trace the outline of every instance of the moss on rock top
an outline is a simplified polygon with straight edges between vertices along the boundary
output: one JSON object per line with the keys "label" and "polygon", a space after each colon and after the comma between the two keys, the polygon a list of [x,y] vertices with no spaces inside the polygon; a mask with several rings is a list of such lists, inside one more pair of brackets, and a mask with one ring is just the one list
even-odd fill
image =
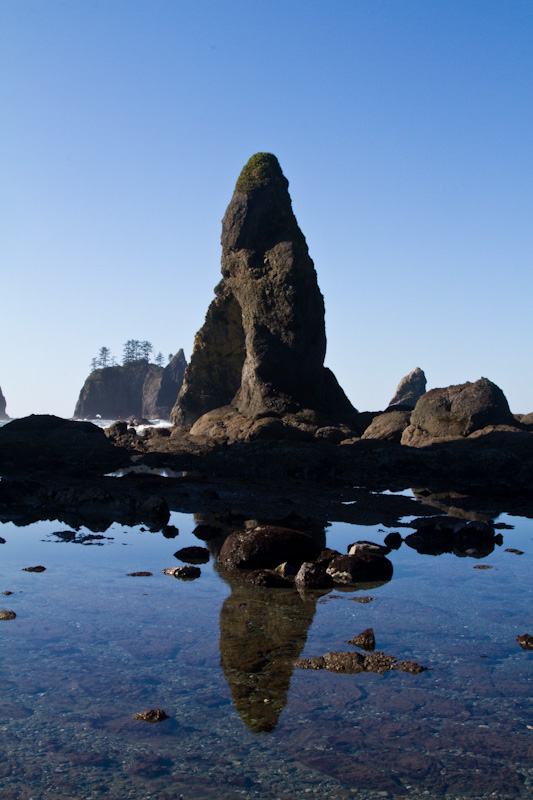
{"label": "moss on rock top", "polygon": [[251,157],[242,170],[238,179],[235,187],[237,191],[246,192],[275,183],[282,181],[288,186],[288,182],[284,176],[276,156],[270,153],[265,153],[261,152],[256,154]]}

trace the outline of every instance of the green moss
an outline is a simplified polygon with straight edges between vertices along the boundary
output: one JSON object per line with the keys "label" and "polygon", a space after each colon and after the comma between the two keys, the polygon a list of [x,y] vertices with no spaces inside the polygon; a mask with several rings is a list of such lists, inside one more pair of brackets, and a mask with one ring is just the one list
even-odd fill
{"label": "green moss", "polygon": [[257,153],[249,159],[249,160],[242,170],[236,184],[236,190],[244,192],[248,192],[283,178],[283,174],[276,156],[270,153]]}

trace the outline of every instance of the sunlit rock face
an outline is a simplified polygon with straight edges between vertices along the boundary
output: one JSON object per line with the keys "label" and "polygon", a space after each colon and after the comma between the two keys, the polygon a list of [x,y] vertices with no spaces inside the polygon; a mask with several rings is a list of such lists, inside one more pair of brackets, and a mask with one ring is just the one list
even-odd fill
{"label": "sunlit rock face", "polygon": [[[258,153],[250,159],[242,171],[223,220],[222,235],[222,255],[223,295],[218,295],[208,312],[205,325],[198,335],[183,389],[172,417],[176,423],[191,424],[205,412],[229,404],[246,419],[264,416],[280,417],[309,411],[336,422],[353,422],[358,415],[331,372],[323,366],[326,349],[324,302],[306,242],[293,213],[286,179],[275,156],[267,153]],[[221,342],[225,342],[229,355],[218,365]],[[241,351],[238,346],[240,330],[244,345]]]}
{"label": "sunlit rock face", "polygon": [[389,404],[389,409],[394,406],[401,406],[407,408],[414,408],[420,398],[426,392],[426,377],[424,372],[418,366],[400,381],[395,394]]}
{"label": "sunlit rock face", "polygon": [[422,446],[440,438],[454,438],[470,436],[475,432],[489,426],[515,426],[516,422],[509,408],[507,400],[502,390],[488,379],[482,378],[477,381],[430,390],[421,397],[411,415],[410,424],[403,432],[401,443],[413,446]]}

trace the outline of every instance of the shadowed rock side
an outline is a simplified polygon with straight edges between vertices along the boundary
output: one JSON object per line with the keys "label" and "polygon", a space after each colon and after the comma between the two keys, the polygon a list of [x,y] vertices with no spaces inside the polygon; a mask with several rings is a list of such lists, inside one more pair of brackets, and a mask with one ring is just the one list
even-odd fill
{"label": "shadowed rock side", "polygon": [[424,371],[417,367],[401,380],[397,388],[394,396],[389,403],[389,410],[394,410],[390,407],[399,406],[413,409],[420,398],[426,391],[426,377]]}
{"label": "shadowed rock side", "polygon": [[[287,181],[274,155],[264,153],[254,155],[244,168],[237,182],[234,194],[223,219],[222,252],[223,295],[218,295],[208,311],[206,323],[198,335],[184,387],[172,416],[173,422],[192,425],[203,413],[229,404],[247,420],[263,416],[278,417],[307,411],[333,422],[355,424],[357,413],[338,384],[333,374],[323,366],[326,348],[323,298],[318,287],[316,273],[303,235],[293,214]],[[240,324],[244,333],[244,354],[238,347],[237,311],[230,298],[234,298],[241,312]],[[227,338],[231,357],[218,364],[217,353]],[[210,318],[220,311],[216,326]],[[214,371],[205,368],[216,363]]]}
{"label": "shadowed rock side", "polygon": [[153,402],[153,417],[161,419],[170,419],[171,413],[179,393],[182,387],[187,363],[183,350],[181,348],[170,361],[163,371],[158,389]]}
{"label": "shadowed rock side", "polygon": [[215,298],[211,303],[207,312],[204,325],[196,335],[191,360],[185,371],[183,383],[171,415],[172,422],[177,425],[191,425],[201,416],[211,410],[228,405],[233,399],[240,386],[242,369],[245,357],[244,337],[241,310],[239,305],[223,280],[215,288]]}
{"label": "shadowed rock side", "polygon": [[0,386],[0,420],[5,420],[9,419],[9,417],[6,412],[6,401]]}
{"label": "shadowed rock side", "polygon": [[74,419],[93,419],[99,416],[104,419],[123,419],[131,417],[143,417],[169,419],[171,410],[175,402],[182,383],[186,362],[181,349],[165,369],[142,359],[124,365],[103,368],[93,371],[86,380],[79,397],[74,413]]}

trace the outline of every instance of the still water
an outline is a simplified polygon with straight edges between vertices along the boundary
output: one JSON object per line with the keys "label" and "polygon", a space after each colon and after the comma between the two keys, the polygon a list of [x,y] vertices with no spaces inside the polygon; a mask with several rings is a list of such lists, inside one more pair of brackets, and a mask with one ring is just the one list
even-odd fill
{"label": "still water", "polygon": [[[180,530],[177,536],[114,524],[95,539],[85,527],[76,531],[55,520],[19,527],[9,522],[0,526],[0,591],[0,608],[14,610],[17,619],[0,622],[0,797],[4,800],[90,800],[101,798],[148,800],[234,800],[320,797],[333,800],[413,797],[467,799],[533,798],[533,719],[531,701],[533,653],[520,649],[515,635],[532,632],[533,521],[507,515],[498,519],[514,527],[502,530],[503,544],[481,560],[449,554],[423,556],[404,544],[389,556],[394,566],[393,580],[383,585],[302,597],[297,592],[229,583],[217,573],[213,558],[220,541],[206,543],[213,554],[196,581],[184,582],[160,572],[181,563],[173,554],[185,545],[207,545],[192,533],[201,520],[174,512],[169,523]],[[343,674],[294,668],[295,659],[354,649],[345,642],[370,626],[375,631],[376,649],[401,660],[410,659],[431,669],[415,675],[402,672]],[[327,545],[344,552],[350,542],[363,539],[382,543],[390,528],[334,523],[326,529]],[[162,707],[170,718],[156,725],[133,719],[135,712]],[[23,568],[44,565],[45,572],[26,572]],[[151,576],[131,577],[137,571],[151,571]]]}

